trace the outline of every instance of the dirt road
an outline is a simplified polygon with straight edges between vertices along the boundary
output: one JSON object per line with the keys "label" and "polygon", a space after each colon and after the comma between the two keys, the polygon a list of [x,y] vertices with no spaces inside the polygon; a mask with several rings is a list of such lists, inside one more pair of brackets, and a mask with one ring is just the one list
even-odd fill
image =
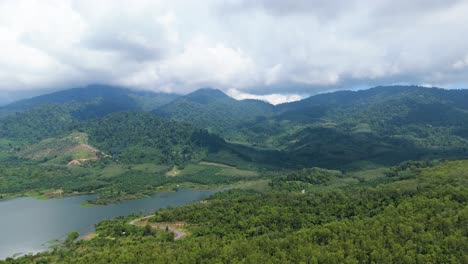
{"label": "dirt road", "polygon": [[[175,223],[153,223],[149,225],[153,228],[163,229],[166,230],[166,229],[174,233],[175,234],[174,239],[177,240],[183,238],[187,234],[176,227],[185,225],[186,224],[181,222],[177,222]],[[155,215],[149,215],[147,216],[135,219],[129,222],[129,224],[136,226],[144,226],[148,223],[147,220]]]}

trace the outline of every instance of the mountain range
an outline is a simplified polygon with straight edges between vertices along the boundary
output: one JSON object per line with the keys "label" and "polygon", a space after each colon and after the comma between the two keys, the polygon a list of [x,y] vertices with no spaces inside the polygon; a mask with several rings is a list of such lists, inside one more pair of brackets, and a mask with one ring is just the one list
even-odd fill
{"label": "mountain range", "polygon": [[[0,137],[27,140],[31,143],[70,132],[91,123],[117,126],[120,132],[126,129],[118,122],[130,122],[129,119],[143,116],[150,119],[171,120],[188,125],[194,129],[202,129],[230,145],[230,149],[241,149],[246,153],[271,153],[282,158],[284,167],[290,166],[293,159],[295,166],[320,166],[333,168],[351,166],[356,162],[361,166],[364,160],[371,166],[378,164],[388,165],[411,159],[454,158],[468,154],[468,90],[450,90],[412,86],[389,86],[357,91],[342,91],[316,95],[300,101],[275,106],[259,100],[235,100],[217,89],[204,88],[183,96],[172,94],[134,91],[123,88],[100,85],[67,90],[20,101],[1,108]],[[141,114],[109,119],[108,114],[128,111]],[[144,123],[127,125],[144,127],[149,124]],[[115,153],[115,147],[106,149]],[[262,155],[262,161],[270,160]],[[244,157],[248,160],[256,160],[251,157]]]}
{"label": "mountain range", "polygon": [[[87,203],[101,205],[186,188],[230,188],[206,200],[183,207],[167,209],[145,217],[150,222],[187,223],[189,232],[182,242],[174,242],[170,232],[130,225],[136,216],[101,222],[96,227],[97,238],[72,243],[77,234],[57,250],[18,258],[23,263],[70,263],[100,260],[107,264],[113,251],[132,255],[132,261],[139,258],[143,252],[153,260],[166,256],[173,262],[178,262],[180,256],[215,252],[209,259],[219,256],[219,247],[235,247],[222,252],[245,252],[256,244],[249,257],[263,251],[254,264],[272,257],[270,249],[277,248],[283,250],[277,262],[282,263],[291,250],[303,246],[315,247],[314,256],[335,250],[334,261],[324,255],[321,262],[346,263],[343,252],[352,248],[354,258],[350,263],[364,262],[362,256],[375,256],[376,248],[384,249],[401,259],[419,250],[412,241],[422,244],[427,258],[413,257],[424,262],[445,262],[444,256],[454,256],[454,263],[462,261],[466,229],[466,176],[468,149],[468,90],[450,90],[412,86],[387,86],[358,91],[344,91],[315,95],[300,101],[275,106],[259,100],[235,100],[219,90],[206,88],[184,95],[134,91],[119,87],[89,86],[64,91],[20,101],[0,108],[0,200],[23,196],[53,198],[81,194],[95,194]],[[303,256],[310,257],[313,251],[305,250]],[[233,257],[224,257],[217,262],[225,262]],[[155,254],[154,248],[166,246]],[[6,263],[20,263],[12,258]],[[193,257],[188,257],[186,262],[193,262]],[[350,240],[342,239],[344,233]]]}

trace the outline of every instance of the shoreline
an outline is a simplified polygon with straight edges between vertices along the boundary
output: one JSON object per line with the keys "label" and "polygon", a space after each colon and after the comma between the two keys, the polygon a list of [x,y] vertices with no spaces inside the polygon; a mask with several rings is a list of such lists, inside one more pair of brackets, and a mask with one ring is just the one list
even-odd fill
{"label": "shoreline", "polygon": [[[176,191],[179,189],[210,190],[219,189],[227,190],[235,188],[242,182],[234,182],[234,183],[223,185],[217,185],[209,186],[205,185],[181,184],[177,186],[164,186],[163,188],[159,188],[153,191],[137,194],[128,195],[124,195],[116,197],[108,198],[98,198],[99,194],[94,191],[88,192],[82,192],[64,193],[60,195],[49,195],[42,193],[38,193],[43,191],[33,191],[10,195],[6,196],[4,195],[0,202],[8,201],[19,198],[33,198],[37,200],[41,200],[60,199],[73,197],[77,196],[88,195],[95,195],[96,199],[84,202],[81,206],[87,207],[91,207],[103,205],[115,204],[120,202],[139,199],[159,194],[170,193],[178,192]],[[95,201],[96,203],[92,202]]]}

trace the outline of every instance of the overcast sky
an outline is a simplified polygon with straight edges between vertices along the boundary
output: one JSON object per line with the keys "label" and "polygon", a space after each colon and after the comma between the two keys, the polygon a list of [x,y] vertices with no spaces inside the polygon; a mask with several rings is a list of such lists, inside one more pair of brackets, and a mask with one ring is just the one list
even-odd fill
{"label": "overcast sky", "polygon": [[0,100],[8,100],[56,89],[62,89],[95,83],[121,85],[141,89],[181,93],[208,86],[221,89],[231,95],[240,98],[256,97],[277,103],[324,91],[344,89],[352,89],[391,84],[414,84],[455,88],[465,88],[468,81],[468,0],[348,0],[344,1],[320,0],[168,0],[164,1],[148,0],[98,0],[0,0]]}

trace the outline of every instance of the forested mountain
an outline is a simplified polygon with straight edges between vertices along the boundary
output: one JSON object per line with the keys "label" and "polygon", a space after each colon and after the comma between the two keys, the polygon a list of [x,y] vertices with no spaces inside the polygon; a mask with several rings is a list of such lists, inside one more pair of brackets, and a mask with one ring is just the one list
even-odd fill
{"label": "forested mountain", "polygon": [[[245,144],[247,149],[238,146],[234,148],[246,153],[260,153],[250,147],[267,148],[260,155],[263,161],[273,161],[282,156],[280,166],[321,166],[331,168],[361,166],[363,162],[373,165],[392,165],[409,159],[460,158],[468,155],[468,92],[464,90],[449,90],[411,86],[388,86],[359,91],[343,91],[317,95],[301,101],[274,106],[257,100],[236,100],[215,89],[201,89],[190,94],[173,99],[173,95],[154,94],[142,96],[147,102],[151,101],[154,108],[164,97],[166,103],[152,111],[156,115],[188,124],[217,134],[226,140]],[[132,92],[134,98],[128,96],[129,90],[107,87],[98,87],[96,91],[87,95],[86,89],[76,89],[34,99],[24,106],[38,104],[34,108],[8,116],[0,122],[0,136],[32,141],[56,136],[72,126],[77,126],[81,120],[102,116],[110,112],[135,111],[142,111],[144,105],[134,100],[136,92]],[[107,100],[112,107],[107,108],[105,104],[89,102],[80,103],[75,98],[95,98],[105,94],[115,94]],[[52,104],[40,104],[51,101],[57,102]],[[120,104],[119,97],[127,103]],[[60,93],[65,95],[62,99]]]}
{"label": "forested mountain", "polygon": [[[206,201],[179,208],[158,211],[150,222],[180,222],[186,224],[188,237],[176,242],[169,232],[130,225],[130,218],[102,222],[97,225],[97,237],[91,241],[67,242],[54,251],[4,261],[8,263],[104,263],[129,260],[143,263],[188,262],[209,260],[215,263],[229,261],[287,263],[307,262],[318,263],[389,263],[404,259],[406,263],[422,262],[459,263],[466,260],[467,184],[466,176],[468,149],[468,91],[396,86],[322,94],[297,102],[275,106],[255,100],[234,100],[218,90],[204,89],[177,98],[144,96],[128,95],[129,90],[118,90],[105,100],[105,93],[114,93],[113,88],[79,96],[74,92],[62,98],[57,94],[19,104],[14,112],[0,119],[0,199],[24,195],[47,197],[85,193],[96,193],[98,199],[89,203],[102,204],[149,195],[162,190],[172,190],[179,187],[207,187],[232,186],[251,190],[233,190],[217,195]],[[463,159],[457,162],[438,159]]]}
{"label": "forested mountain", "polygon": [[213,148],[217,149],[224,143],[222,139],[203,130],[194,128],[190,125],[159,118],[152,114],[141,112],[125,112],[113,113],[100,118],[84,121],[73,118],[72,114],[76,104],[47,104],[5,117],[0,124],[0,137],[7,140],[13,140],[23,145],[35,143],[49,138],[62,137],[76,131],[86,133],[89,137],[89,142],[103,151],[118,157],[129,162],[142,163],[149,161],[162,164],[172,163],[180,164],[193,159],[202,159],[196,155],[202,156],[202,148]]}
{"label": "forested mountain", "polygon": [[[177,184],[199,185],[229,183],[259,176],[255,169],[271,163],[271,153],[234,145],[227,143],[220,137],[191,125],[157,117],[153,114],[144,112],[124,112],[112,113],[102,117],[90,120],[81,120],[73,118],[69,111],[73,104],[47,104],[5,117],[0,123],[0,199],[26,193],[35,193],[49,197],[59,193],[72,194],[77,193],[98,192],[100,201],[114,201],[123,197],[134,197],[153,193],[160,188],[170,189]],[[222,162],[220,165],[212,162]]]}
{"label": "forested mountain", "polygon": [[391,86],[353,92],[345,91],[319,95],[297,102],[278,106],[277,120],[287,120],[294,127],[301,127],[298,132],[291,133],[282,137],[282,144],[291,152],[295,153],[297,157],[309,157],[313,159],[326,159],[345,163],[352,160],[372,160],[378,163],[394,163],[409,159],[418,159],[439,157],[465,157],[468,153],[468,138],[466,134],[468,127],[468,90],[449,90],[411,86]]}
{"label": "forested mountain", "polygon": [[4,139],[14,140],[29,143],[37,142],[48,137],[55,137],[69,130],[72,125],[78,121],[73,117],[73,113],[80,110],[81,105],[71,102],[73,103],[61,104],[48,104],[42,105],[8,115],[0,120],[0,137]]}
{"label": "forested mountain", "polygon": [[182,97],[154,111],[158,115],[189,123],[216,133],[228,140],[235,141],[257,146],[276,149],[288,153],[297,164],[333,167],[352,164],[356,161],[368,161],[379,164],[393,164],[410,159],[425,159],[445,157],[460,158],[468,154],[468,92],[464,90],[450,90],[412,86],[387,86],[358,91],[342,91],[316,95],[300,101],[275,106],[252,100],[237,101],[217,90],[203,89]]}
{"label": "forested mountain", "polygon": [[205,88],[181,97],[155,110],[154,113],[160,116],[192,124],[198,127],[208,129],[208,131],[219,134],[227,139],[235,141],[245,141],[246,135],[242,133],[243,125],[246,122],[251,122],[258,119],[272,116],[274,110],[274,106],[262,101],[254,100],[236,100],[228,96],[219,90],[213,89]]}
{"label": "forested mountain", "polygon": [[134,110],[143,111],[150,111],[163,105],[179,97],[173,94],[136,91],[119,87],[100,85],[91,85],[83,88],[76,88],[57,92],[19,101],[0,108],[0,111],[5,115],[9,113],[27,110],[37,106],[53,103],[58,104],[73,103],[79,106],[73,114],[80,119],[87,119],[102,116],[106,114],[114,112]]}
{"label": "forested mountain", "polygon": [[88,134],[92,145],[97,147],[103,151],[128,162],[139,163],[152,162],[158,164],[182,164],[185,162],[193,160],[198,161],[204,157],[209,148],[215,149],[220,148],[224,142],[221,138],[210,134],[204,130],[194,128],[190,125],[186,124],[182,124],[169,120],[159,118],[149,113],[128,112],[126,113],[114,113],[97,120],[90,121],[83,125],[80,129]]}
{"label": "forested mountain", "polygon": [[417,122],[436,125],[439,124],[453,124],[453,121],[461,123],[465,120],[458,120],[461,115],[460,110],[467,110],[468,95],[468,91],[464,90],[450,90],[435,88],[428,88],[416,86],[382,86],[366,90],[354,91],[342,91],[316,95],[300,101],[279,105],[277,109],[280,117],[289,120],[298,120],[298,122],[309,122],[325,118],[338,122],[363,121],[362,119],[366,119],[369,123],[382,122],[387,122],[392,119],[400,122],[400,124]]}

